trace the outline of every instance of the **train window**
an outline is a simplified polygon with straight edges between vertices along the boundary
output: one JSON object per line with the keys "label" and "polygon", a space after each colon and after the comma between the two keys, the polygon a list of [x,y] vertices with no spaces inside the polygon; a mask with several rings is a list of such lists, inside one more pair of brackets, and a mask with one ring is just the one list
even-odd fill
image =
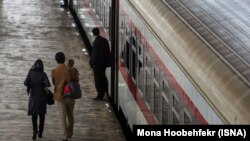
{"label": "train window", "polygon": [[148,83],[149,79],[148,81],[149,77],[148,79],[149,76],[147,71],[145,74],[145,79],[146,81],[145,86],[146,84],[145,89],[145,94],[144,92],[145,95],[144,96],[146,101],[148,101],[148,91],[147,93],[148,90],[147,85],[148,87]]}
{"label": "train window", "polygon": [[170,118],[169,111],[169,103],[168,98],[167,100],[165,96],[163,96],[162,101],[162,124],[168,124],[169,122],[169,116]]}
{"label": "train window", "polygon": [[146,58],[146,66],[149,68],[151,68],[151,62],[148,56]]}
{"label": "train window", "polygon": [[186,111],[184,111],[184,124],[192,124],[192,119],[190,114]]}
{"label": "train window", "polygon": [[126,28],[126,35],[129,36],[130,36],[131,31],[129,27],[127,25]]}
{"label": "train window", "polygon": [[143,54],[142,49],[143,51],[143,47],[139,42],[138,53],[138,62],[139,60],[138,65],[139,68],[138,73],[140,74],[141,69],[143,66]]}
{"label": "train window", "polygon": [[[122,26],[124,27],[120,30],[121,32],[119,39],[120,40],[119,45],[121,48],[119,49],[120,53],[120,56],[121,60],[120,58],[121,64],[122,62],[124,66],[126,66],[125,62],[127,61],[125,61],[126,57],[126,47],[128,43],[127,42],[125,30],[125,25]],[[125,24],[125,21],[124,20],[121,22]]]}
{"label": "train window", "polygon": [[142,50],[142,46],[139,42],[138,60],[138,85],[140,90],[143,91],[143,80],[144,76],[143,61],[143,55]]}
{"label": "train window", "polygon": [[146,100],[150,106],[151,109],[152,107],[152,103],[153,95],[152,97],[153,92],[152,87],[152,80],[150,76],[150,74],[147,70],[146,75],[146,89],[145,96]]}
{"label": "train window", "polygon": [[160,77],[159,76],[159,70],[156,68],[154,68],[154,77],[155,81],[159,82]]}
{"label": "train window", "polygon": [[137,75],[139,75],[138,80],[138,87],[141,92],[143,92],[144,88],[144,78],[143,80],[144,76],[144,72],[142,69],[139,74]]}
{"label": "train window", "polygon": [[102,0],[100,0],[100,21],[103,22],[104,14],[104,4]]}
{"label": "train window", "polygon": [[139,62],[138,66],[139,64],[138,69],[138,73],[140,74],[142,70],[143,64],[143,60],[141,59],[137,60],[139,61],[138,64]]}
{"label": "train window", "polygon": [[180,108],[180,101],[176,93],[174,91],[172,92],[173,94],[173,107],[179,114]]}
{"label": "train window", "polygon": [[108,28],[109,23],[108,25],[109,15],[109,6],[107,2],[105,0],[103,3],[104,7],[103,5],[103,13],[104,17],[103,18],[103,24],[105,28]]}
{"label": "train window", "polygon": [[169,96],[170,88],[169,84],[167,80],[163,80],[162,83],[162,90],[164,94],[165,94],[168,99]]}
{"label": "train window", "polygon": [[143,45],[142,47],[141,43],[139,43],[139,47],[138,54],[140,58],[142,57],[143,53]]}
{"label": "train window", "polygon": [[132,66],[132,76],[135,81],[136,81],[136,53],[133,49],[132,54],[132,58],[131,62]]}
{"label": "train window", "polygon": [[136,45],[135,47],[136,37],[135,38],[134,33],[131,37],[132,43],[131,49],[132,49],[131,67],[132,67],[130,71],[131,71],[132,77],[135,83],[136,81],[136,77],[137,71],[136,73],[137,64],[137,60],[136,56],[137,58],[136,51]]}
{"label": "train window", "polygon": [[128,41],[126,41],[126,48],[125,53],[126,51],[125,63],[128,70],[129,70],[130,66],[129,68],[129,58],[130,54],[129,56],[130,45]]}
{"label": "train window", "polygon": [[125,55],[125,50],[126,44],[124,44],[120,50],[121,51],[120,54],[120,59],[121,57],[120,61],[122,64],[123,62],[126,67],[125,62],[126,57],[125,59],[126,56]]}
{"label": "train window", "polygon": [[132,45],[136,46],[136,41],[135,37],[132,37]]}
{"label": "train window", "polygon": [[162,109],[161,102],[161,97],[162,99],[160,92],[159,86],[155,83],[154,84],[154,114],[155,116],[158,120],[160,123],[162,121],[161,116]]}
{"label": "train window", "polygon": [[99,14],[97,15],[100,15],[99,19],[102,20],[102,5],[103,5],[102,1],[99,0],[98,2],[99,2],[98,6],[99,4],[99,10],[98,8]]}
{"label": "train window", "polygon": [[179,116],[177,112],[173,111],[173,124],[175,125],[176,124],[180,124],[180,120]]}
{"label": "train window", "polygon": [[100,9],[101,9],[100,5],[100,1],[98,1],[96,6],[96,10],[95,8],[97,15],[97,17],[100,17],[98,15],[100,15]]}

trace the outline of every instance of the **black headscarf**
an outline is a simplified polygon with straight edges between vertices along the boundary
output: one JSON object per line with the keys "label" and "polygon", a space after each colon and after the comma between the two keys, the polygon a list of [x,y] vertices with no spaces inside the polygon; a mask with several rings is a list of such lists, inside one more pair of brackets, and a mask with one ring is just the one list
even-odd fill
{"label": "black headscarf", "polygon": [[[43,72],[44,70],[43,63],[41,59],[37,59],[29,71],[38,72]],[[28,85],[27,86],[27,91],[28,95],[29,95],[31,87],[31,84],[30,84]]]}
{"label": "black headscarf", "polygon": [[30,71],[39,72],[43,72],[44,70],[43,63],[41,59],[37,59],[34,64],[30,70]]}

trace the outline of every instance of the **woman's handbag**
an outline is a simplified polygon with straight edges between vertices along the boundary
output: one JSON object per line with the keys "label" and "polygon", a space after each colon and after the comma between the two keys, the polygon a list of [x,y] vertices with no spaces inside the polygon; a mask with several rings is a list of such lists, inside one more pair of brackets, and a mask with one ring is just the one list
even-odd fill
{"label": "woman's handbag", "polygon": [[[64,90],[64,97],[68,97],[72,99],[80,99],[82,96],[82,92],[80,86],[80,84],[79,83],[70,81],[70,75],[69,75],[67,84],[65,85]],[[69,72],[70,74],[70,71]]]}
{"label": "woman's handbag", "polygon": [[80,89],[80,84],[78,83],[73,82],[69,82],[65,85],[64,90],[64,96],[67,97],[74,99],[80,99],[82,95],[81,88]]}
{"label": "woman's handbag", "polygon": [[51,90],[47,88],[45,88],[45,91],[47,99],[47,104],[49,105],[53,105],[55,103],[53,94]]}

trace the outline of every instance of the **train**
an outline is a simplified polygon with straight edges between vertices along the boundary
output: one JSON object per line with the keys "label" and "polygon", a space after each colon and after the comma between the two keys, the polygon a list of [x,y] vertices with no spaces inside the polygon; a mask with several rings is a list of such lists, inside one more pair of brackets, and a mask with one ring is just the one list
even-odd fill
{"label": "train", "polygon": [[[248,1],[235,0],[219,1],[214,0],[208,1],[203,0],[199,1],[193,0],[117,0],[115,5],[109,0],[85,0],[85,1],[72,1],[72,10],[78,18],[78,22],[83,26],[87,38],[90,42],[94,39],[89,31],[94,25],[103,29],[101,34],[109,39],[112,46],[114,66],[106,72],[109,79],[110,93],[109,97],[113,103],[113,109],[116,111],[130,131],[133,132],[133,125],[201,125],[250,124],[250,50],[250,11],[248,8],[250,4]],[[83,9],[87,9],[92,21],[87,20],[92,26],[86,26],[86,20],[79,18]],[[112,21],[116,13],[117,22]],[[116,12],[112,14],[112,10]]]}

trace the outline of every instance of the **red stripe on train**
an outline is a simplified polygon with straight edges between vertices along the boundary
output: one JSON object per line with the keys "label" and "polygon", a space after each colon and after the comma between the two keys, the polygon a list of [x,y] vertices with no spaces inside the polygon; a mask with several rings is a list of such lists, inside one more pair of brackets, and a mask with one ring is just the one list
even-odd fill
{"label": "red stripe on train", "polygon": [[[139,38],[138,38],[146,49],[148,50],[148,52],[158,66],[164,73],[170,81],[171,84],[182,99],[189,109],[194,115],[196,119],[198,119],[200,123],[204,124],[208,124],[204,117],[203,117],[199,111],[181,87],[174,78],[173,76],[163,63],[159,57],[155,52],[151,46],[144,41],[146,41],[144,37],[130,19],[126,18],[129,22],[132,30],[138,32],[136,32]],[[119,70],[121,73],[125,81],[133,96],[144,116],[148,124],[156,124],[156,122],[153,117],[152,113],[150,111],[147,107],[141,96],[137,93],[136,87],[133,83],[127,71],[124,67],[125,66],[119,66]],[[99,21],[94,13],[91,9],[88,13],[96,25],[100,25]],[[84,3],[85,8],[93,8],[88,5],[89,1],[87,0]],[[104,28],[100,28],[104,36],[107,36],[107,33],[104,32]],[[125,14],[124,11],[123,14]]]}

